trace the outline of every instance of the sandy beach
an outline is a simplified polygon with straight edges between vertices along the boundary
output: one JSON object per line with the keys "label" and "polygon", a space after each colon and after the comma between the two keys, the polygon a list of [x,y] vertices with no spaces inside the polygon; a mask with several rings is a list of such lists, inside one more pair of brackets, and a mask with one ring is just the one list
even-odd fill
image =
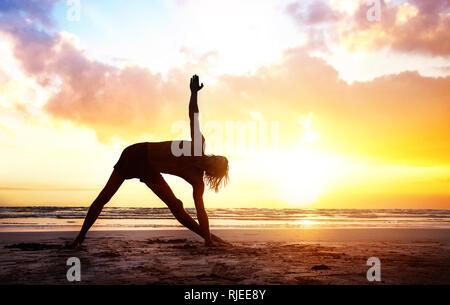
{"label": "sandy beach", "polygon": [[73,238],[77,232],[0,232],[0,284],[74,284],[67,281],[66,273],[69,268],[66,264],[67,259],[74,256],[80,258],[81,264],[81,284],[319,284],[375,284],[366,280],[366,273],[369,268],[366,264],[368,257],[378,257],[381,262],[381,281],[376,284],[450,284],[450,229],[330,229],[237,230],[214,230],[218,235],[232,242],[233,246],[208,248],[193,234],[186,230],[110,231],[91,231],[82,248],[77,250],[59,249],[63,244]]}

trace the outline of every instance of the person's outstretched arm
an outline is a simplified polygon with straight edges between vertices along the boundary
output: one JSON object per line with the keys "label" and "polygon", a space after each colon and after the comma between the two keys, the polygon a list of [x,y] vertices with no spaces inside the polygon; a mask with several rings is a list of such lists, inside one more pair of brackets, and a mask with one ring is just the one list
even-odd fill
{"label": "person's outstretched arm", "polygon": [[198,97],[198,93],[203,87],[203,82],[200,86],[198,75],[194,75],[190,81],[190,86],[191,94],[189,106],[190,131],[192,143],[191,150],[191,156],[202,156],[204,153],[204,144],[205,140],[200,130],[199,121],[199,111],[197,97]]}

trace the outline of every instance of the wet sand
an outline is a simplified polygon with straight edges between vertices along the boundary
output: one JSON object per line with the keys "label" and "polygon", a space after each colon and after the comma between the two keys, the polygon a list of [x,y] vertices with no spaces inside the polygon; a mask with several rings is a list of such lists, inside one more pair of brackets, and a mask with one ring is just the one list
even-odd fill
{"label": "wet sand", "polygon": [[[78,284],[319,284],[450,284],[450,229],[313,229],[246,230],[214,230],[214,233],[231,242],[233,246],[207,248],[193,233],[185,230],[113,231],[90,231],[82,248],[74,250],[60,249],[63,244],[73,239],[77,232],[0,232],[0,284],[74,284],[66,280],[67,267],[66,262],[69,257],[78,257],[81,262],[81,280]],[[381,283],[367,282],[366,273],[369,268],[366,264],[368,257],[378,257],[381,262]]]}

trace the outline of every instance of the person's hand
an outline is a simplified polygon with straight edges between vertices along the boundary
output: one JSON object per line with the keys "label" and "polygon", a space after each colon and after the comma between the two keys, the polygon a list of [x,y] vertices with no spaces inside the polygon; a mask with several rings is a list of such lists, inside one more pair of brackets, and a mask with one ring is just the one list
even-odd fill
{"label": "person's hand", "polygon": [[196,75],[194,75],[190,80],[190,89],[192,93],[196,93],[202,89],[204,85],[203,84],[202,82],[200,86],[199,79],[200,78]]}

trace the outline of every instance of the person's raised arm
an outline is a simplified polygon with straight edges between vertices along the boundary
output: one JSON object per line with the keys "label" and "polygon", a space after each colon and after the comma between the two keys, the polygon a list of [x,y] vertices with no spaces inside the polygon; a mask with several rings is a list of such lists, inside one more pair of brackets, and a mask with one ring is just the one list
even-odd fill
{"label": "person's raised arm", "polygon": [[198,93],[203,87],[203,82],[200,86],[198,75],[194,75],[190,81],[190,85],[191,95],[189,105],[190,132],[192,143],[191,155],[195,156],[199,156],[203,155],[204,150],[204,144],[205,140],[200,130],[199,121],[199,112],[198,103],[197,96],[198,98]]}

